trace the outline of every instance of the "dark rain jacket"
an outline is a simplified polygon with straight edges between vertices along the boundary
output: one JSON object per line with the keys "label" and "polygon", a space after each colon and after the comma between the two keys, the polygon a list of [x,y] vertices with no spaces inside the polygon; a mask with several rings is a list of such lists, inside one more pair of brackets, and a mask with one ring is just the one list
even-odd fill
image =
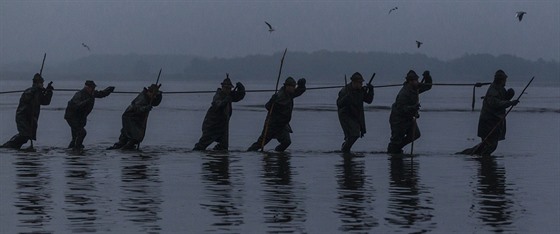
{"label": "dark rain jacket", "polygon": [[224,133],[228,129],[229,125],[229,121],[232,114],[232,102],[236,102],[240,101],[244,98],[245,94],[245,88],[241,83],[237,88],[237,90],[231,91],[229,95],[223,92],[221,88],[218,88],[213,98],[211,105],[206,114],[202,127],[203,134],[216,134],[220,135]]}
{"label": "dark rain jacket", "polygon": [[75,125],[74,127],[85,127],[87,123],[87,117],[93,109],[95,101],[95,98],[103,98],[109,95],[112,92],[105,90],[100,91],[94,90],[93,94],[89,94],[85,88],[76,93],[68,103],[66,109],[64,118],[68,121]]}
{"label": "dark rain jacket", "polygon": [[506,122],[505,118],[500,124],[500,120],[505,117],[506,110],[511,104],[510,100],[514,95],[508,95],[506,90],[503,85],[492,83],[488,89],[484,99],[479,119],[478,128],[478,137],[485,138],[489,134],[496,125],[498,125],[492,135],[497,136],[498,140],[504,140],[506,132]]}
{"label": "dark rain jacket", "polygon": [[432,80],[431,76],[427,76],[424,81],[419,84],[418,90],[416,90],[405,82],[405,85],[401,89],[398,94],[395,101],[392,105],[390,117],[390,121],[391,125],[406,123],[406,122],[413,121],[413,117],[417,115],[418,111],[419,98],[419,94],[431,89],[432,87]]}
{"label": "dark rain jacket", "polygon": [[285,87],[283,87],[275,94],[271,97],[269,101],[265,104],[265,108],[269,111],[271,111],[269,118],[268,131],[272,133],[278,132],[287,127],[291,133],[292,132],[289,124],[291,120],[293,108],[293,99],[303,94],[306,90],[305,85],[298,85],[294,93],[290,94],[285,91]]}
{"label": "dark rain jacket", "polygon": [[352,88],[352,84],[348,84],[339,91],[337,101],[338,114],[339,120],[344,132],[348,136],[354,136],[358,137],[363,136],[366,132],[366,128],[364,110],[364,102],[371,105],[374,95],[373,87],[371,88],[363,87],[357,90]]}
{"label": "dark rain jacket", "polygon": [[141,143],[144,138],[147,124],[147,119],[152,106],[157,106],[161,103],[162,99],[162,92],[158,91],[153,100],[148,96],[146,87],[131,103],[125,111],[122,116],[122,123],[123,127],[122,132],[127,138],[136,140]]}
{"label": "dark rain jacket", "polygon": [[34,86],[27,89],[22,93],[16,113],[16,121],[17,129],[20,135],[28,137],[33,140],[36,140],[36,135],[38,124],[38,120],[40,112],[40,105],[49,105],[53,94],[52,90]]}

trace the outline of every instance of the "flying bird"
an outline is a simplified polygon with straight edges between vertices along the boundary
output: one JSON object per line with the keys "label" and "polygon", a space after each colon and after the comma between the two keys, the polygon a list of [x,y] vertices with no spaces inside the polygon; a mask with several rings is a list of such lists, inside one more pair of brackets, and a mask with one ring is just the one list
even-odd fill
{"label": "flying bird", "polygon": [[82,46],[86,48],[87,48],[88,51],[90,51],[90,50],[89,46],[84,43],[82,43]]}
{"label": "flying bird", "polygon": [[269,30],[267,30],[271,33],[276,30],[269,24],[269,23],[265,21],[265,24],[268,26]]}
{"label": "flying bird", "polygon": [[520,22],[521,21],[522,21],[523,16],[527,13],[523,11],[519,11],[517,13],[516,11],[516,16]]}
{"label": "flying bird", "polygon": [[419,47],[424,43],[416,40],[416,42],[417,48],[421,48]]}
{"label": "flying bird", "polygon": [[391,9],[390,9],[388,13],[389,14],[393,11],[397,10],[398,8],[399,7],[395,7]]}

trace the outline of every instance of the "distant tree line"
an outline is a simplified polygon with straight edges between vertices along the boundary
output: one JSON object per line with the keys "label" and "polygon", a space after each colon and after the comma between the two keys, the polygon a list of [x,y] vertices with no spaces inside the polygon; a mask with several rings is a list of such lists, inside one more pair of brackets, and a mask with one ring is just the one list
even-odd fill
{"label": "distant tree line", "polygon": [[[371,52],[334,52],[325,50],[309,53],[288,51],[284,65],[283,76],[305,77],[314,80],[326,82],[342,82],[345,74],[349,76],[359,70],[366,78],[377,72],[377,81],[381,83],[392,83],[402,81],[407,71],[413,68],[418,74],[425,70],[430,70],[435,79],[442,81],[458,82],[491,81],[494,73],[497,69],[503,69],[508,74],[512,80],[524,80],[536,75],[541,80],[560,82],[560,63],[556,61],[547,61],[540,59],[533,61],[510,55],[495,56],[487,54],[466,54],[459,58],[445,61],[422,54]],[[278,52],[271,55],[251,55],[243,57],[229,58],[205,58],[186,55],[140,55],[136,54],[120,55],[93,55],[64,63],[47,67],[51,76],[55,76],[60,79],[100,79],[143,80],[153,76],[162,68],[167,79],[214,80],[225,77],[225,73],[229,73],[232,77],[245,80],[276,80],[282,54]],[[33,63],[13,63],[2,65],[0,69],[0,79],[12,79],[27,78],[41,66]]]}

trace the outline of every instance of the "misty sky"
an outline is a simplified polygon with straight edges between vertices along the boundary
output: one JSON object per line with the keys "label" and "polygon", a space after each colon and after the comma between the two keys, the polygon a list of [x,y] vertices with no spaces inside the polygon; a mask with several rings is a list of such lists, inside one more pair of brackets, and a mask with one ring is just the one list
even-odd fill
{"label": "misty sky", "polygon": [[[235,57],[253,54],[271,54],[282,50],[311,52],[320,50],[343,51],[380,51],[394,53],[421,53],[444,60],[456,58],[468,53],[509,54],[533,60],[540,59],[560,61],[560,0],[488,1],[460,1],[452,0],[430,1],[290,1],[115,1],[30,1],[0,0],[0,63],[4,64],[16,61],[40,61],[45,51],[53,61],[66,61],[94,54],[187,54],[211,57]],[[518,22],[514,14],[521,10],[528,12],[522,22]],[[264,21],[271,23],[277,30],[270,34]],[[416,48],[415,39],[424,42],[421,48]],[[80,44],[85,42],[91,49],[91,53]],[[388,14],[393,6],[399,9]]]}

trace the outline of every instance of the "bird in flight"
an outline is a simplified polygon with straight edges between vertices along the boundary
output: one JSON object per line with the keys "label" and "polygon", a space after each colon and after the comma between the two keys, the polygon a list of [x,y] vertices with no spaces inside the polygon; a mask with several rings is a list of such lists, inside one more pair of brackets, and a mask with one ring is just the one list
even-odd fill
{"label": "bird in flight", "polygon": [[82,46],[86,48],[87,48],[88,51],[90,51],[90,50],[89,46],[84,43],[82,43]]}
{"label": "bird in flight", "polygon": [[527,13],[523,11],[519,11],[517,13],[516,11],[516,16],[520,22],[521,21],[522,21],[523,16]]}
{"label": "bird in flight", "polygon": [[388,13],[389,14],[393,11],[397,10],[398,8],[399,7],[395,7],[391,9],[390,9]]}
{"label": "bird in flight", "polygon": [[276,30],[269,24],[269,23],[265,21],[265,24],[268,26],[269,30],[267,30],[271,33]]}
{"label": "bird in flight", "polygon": [[416,42],[417,48],[421,48],[419,47],[424,43],[416,40]]}

